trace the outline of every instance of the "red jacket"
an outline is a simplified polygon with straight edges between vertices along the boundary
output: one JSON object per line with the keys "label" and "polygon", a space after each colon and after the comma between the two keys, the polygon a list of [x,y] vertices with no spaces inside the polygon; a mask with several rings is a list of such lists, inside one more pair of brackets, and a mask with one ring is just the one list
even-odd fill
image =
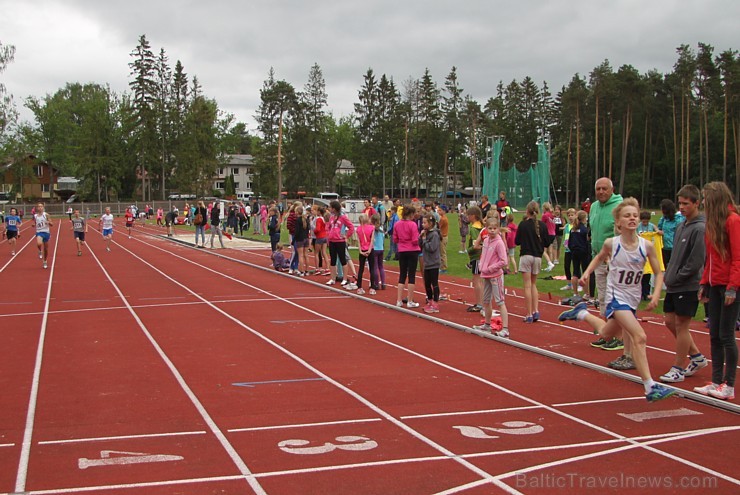
{"label": "red jacket", "polygon": [[728,236],[729,246],[727,258],[723,260],[718,252],[710,242],[708,231],[705,235],[706,256],[705,261],[705,266],[701,281],[702,286],[703,285],[740,287],[740,216],[731,205],[725,226]]}

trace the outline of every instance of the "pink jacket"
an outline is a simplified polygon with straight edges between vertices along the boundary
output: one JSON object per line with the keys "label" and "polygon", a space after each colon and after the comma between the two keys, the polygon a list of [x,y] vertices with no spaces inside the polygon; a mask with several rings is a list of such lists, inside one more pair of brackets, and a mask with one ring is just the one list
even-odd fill
{"label": "pink jacket", "polygon": [[397,245],[397,252],[419,252],[421,249],[418,244],[419,234],[417,225],[414,221],[408,220],[400,220],[394,225],[393,232],[393,240]]}
{"label": "pink jacket", "polygon": [[492,236],[488,235],[483,242],[481,257],[479,263],[480,273],[482,278],[495,278],[503,275],[503,269],[508,263],[506,246],[500,235]]}
{"label": "pink jacket", "polygon": [[368,224],[360,225],[357,229],[357,237],[359,241],[360,249],[362,251],[368,251],[372,250],[372,244],[373,236],[375,229],[374,225]]}
{"label": "pink jacket", "polygon": [[[332,214],[327,224],[328,242],[332,243],[345,242],[348,237],[351,237],[354,232],[354,226],[345,214],[339,216]],[[342,226],[346,226],[346,230],[344,234],[342,232]]]}

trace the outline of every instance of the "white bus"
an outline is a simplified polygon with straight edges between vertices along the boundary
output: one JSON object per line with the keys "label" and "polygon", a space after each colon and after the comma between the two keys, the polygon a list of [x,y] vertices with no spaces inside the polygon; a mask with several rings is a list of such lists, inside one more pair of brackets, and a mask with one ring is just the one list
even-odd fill
{"label": "white bus", "polygon": [[339,200],[339,196],[337,193],[325,192],[319,192],[317,197],[320,199],[323,199],[327,201],[338,200]]}

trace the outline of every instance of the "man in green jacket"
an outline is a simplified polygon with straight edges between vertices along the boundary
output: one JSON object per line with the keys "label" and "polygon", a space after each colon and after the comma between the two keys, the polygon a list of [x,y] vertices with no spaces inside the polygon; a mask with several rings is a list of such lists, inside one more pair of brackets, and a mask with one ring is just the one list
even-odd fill
{"label": "man in green jacket", "polygon": [[[591,252],[593,258],[600,252],[606,239],[615,237],[613,209],[623,201],[623,197],[619,194],[615,194],[612,181],[605,176],[597,180],[595,184],[596,201],[591,206],[589,214],[589,223],[591,234]],[[607,350],[623,350],[627,346],[623,356],[617,360],[609,363],[609,366],[618,369],[630,369],[634,367],[630,355],[630,342],[624,343],[621,339],[614,338],[608,342],[603,339],[596,340],[590,345]],[[605,298],[607,287],[607,279],[608,271],[607,264],[605,263],[595,269],[595,283],[600,311],[603,317],[606,311]]]}

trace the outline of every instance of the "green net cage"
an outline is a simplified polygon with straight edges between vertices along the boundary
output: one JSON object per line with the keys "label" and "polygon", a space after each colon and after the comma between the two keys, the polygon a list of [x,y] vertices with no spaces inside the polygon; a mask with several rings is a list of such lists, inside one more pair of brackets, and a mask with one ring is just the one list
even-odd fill
{"label": "green net cage", "polygon": [[520,171],[516,166],[512,166],[505,170],[501,169],[501,154],[503,150],[505,140],[501,137],[494,137],[491,149],[491,158],[484,168],[482,193],[488,195],[492,202],[496,202],[500,191],[505,191],[508,201],[514,209],[523,209],[529,201],[534,200],[541,204],[550,201],[550,157],[546,142],[542,139],[537,143],[538,157],[537,163]]}

